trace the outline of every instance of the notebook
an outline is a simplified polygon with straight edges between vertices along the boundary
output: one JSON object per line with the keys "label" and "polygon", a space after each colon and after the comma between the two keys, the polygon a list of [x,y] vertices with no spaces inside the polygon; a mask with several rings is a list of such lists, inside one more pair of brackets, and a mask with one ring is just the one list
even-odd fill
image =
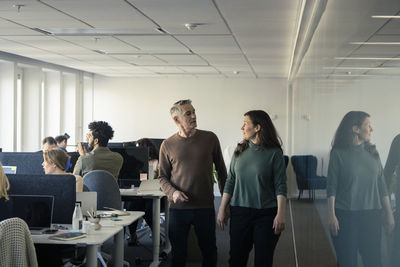
{"label": "notebook", "polygon": [[89,216],[88,213],[88,212],[97,211],[97,192],[77,192],[76,195],[76,202],[81,202],[81,208],[83,216]]}
{"label": "notebook", "polygon": [[3,170],[5,174],[16,174],[17,170],[17,166],[3,166]]}
{"label": "notebook", "polygon": [[46,195],[15,195],[9,194],[9,201],[6,201],[4,205],[0,208],[0,213],[2,213],[2,217],[10,218],[14,217],[18,217],[24,220],[27,224],[32,234],[42,234],[45,230],[51,229],[53,213],[54,203],[54,196]]}

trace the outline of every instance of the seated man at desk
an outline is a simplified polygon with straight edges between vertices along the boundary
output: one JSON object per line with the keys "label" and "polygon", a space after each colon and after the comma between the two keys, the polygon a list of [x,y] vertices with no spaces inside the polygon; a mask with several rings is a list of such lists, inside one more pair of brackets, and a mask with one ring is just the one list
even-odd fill
{"label": "seated man at desk", "polygon": [[82,177],[87,173],[93,170],[104,170],[109,172],[117,179],[123,163],[123,158],[119,153],[113,152],[107,147],[109,140],[113,138],[114,132],[111,126],[106,121],[94,121],[88,124],[89,131],[86,135],[86,140],[88,143],[88,148],[91,152],[87,152],[80,142],[78,145],[78,151],[80,155],[75,166],[73,173],[75,175],[81,175]]}
{"label": "seated man at desk", "polygon": [[55,139],[51,136],[47,136],[49,137],[45,137],[42,141],[42,151],[39,152],[50,150],[48,149],[51,149],[56,148],[57,144]]}

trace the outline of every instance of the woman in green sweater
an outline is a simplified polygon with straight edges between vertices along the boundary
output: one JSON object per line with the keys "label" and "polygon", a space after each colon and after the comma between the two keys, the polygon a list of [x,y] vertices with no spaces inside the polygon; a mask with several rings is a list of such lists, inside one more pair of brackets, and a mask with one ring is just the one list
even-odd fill
{"label": "woman in green sweater", "polygon": [[358,253],[360,253],[365,267],[381,267],[381,219],[383,214],[389,231],[393,230],[394,222],[384,178],[383,171],[376,147],[370,143],[372,131],[369,114],[361,111],[350,111],[343,118],[336,132],[332,146],[328,171],[328,182],[327,186],[329,226],[339,265],[343,267],[351,267],[358,266]]}
{"label": "woman in green sweater", "polygon": [[[231,163],[217,219],[218,224],[223,230],[230,215],[230,253],[229,266],[246,267],[249,253],[254,245],[255,252],[254,266],[259,267],[272,266],[274,250],[278,241],[280,234],[285,229],[286,188],[286,177],[285,164],[281,147],[281,143],[274,126],[268,114],[260,110],[253,110],[244,114],[244,123],[242,127],[243,135],[243,141],[237,147]],[[230,201],[230,213],[227,207]]]}

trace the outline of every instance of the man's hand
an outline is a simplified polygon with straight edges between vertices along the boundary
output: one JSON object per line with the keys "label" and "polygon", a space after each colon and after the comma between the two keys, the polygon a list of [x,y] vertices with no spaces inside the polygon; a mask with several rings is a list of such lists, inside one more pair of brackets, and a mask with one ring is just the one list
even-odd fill
{"label": "man's hand", "polygon": [[173,197],[173,202],[176,203],[183,202],[187,202],[189,199],[184,193],[178,190],[176,190],[173,194],[172,199]]}
{"label": "man's hand", "polygon": [[87,153],[86,149],[85,148],[80,141],[77,146],[78,151],[80,155],[83,155]]}

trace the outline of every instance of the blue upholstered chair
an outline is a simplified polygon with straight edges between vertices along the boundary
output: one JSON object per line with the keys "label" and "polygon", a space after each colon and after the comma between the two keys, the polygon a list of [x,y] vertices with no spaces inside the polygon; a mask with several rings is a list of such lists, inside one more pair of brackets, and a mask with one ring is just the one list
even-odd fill
{"label": "blue upholstered chair", "polygon": [[122,205],[119,187],[116,180],[112,174],[106,171],[102,170],[94,170],[83,176],[84,184],[89,190],[89,191],[93,191],[97,192],[97,210],[104,210],[105,207],[112,208],[120,210]]}
{"label": "blue upholstered chair", "polygon": [[289,161],[289,156],[285,155],[284,154],[285,167],[287,168]]}
{"label": "blue upholstered chair", "polygon": [[315,196],[315,190],[320,189],[326,189],[327,181],[326,177],[322,176],[317,176],[316,172],[317,168],[317,158],[312,155],[295,155],[291,157],[292,165],[296,175],[296,179],[299,192],[298,200],[300,198],[304,190],[309,190],[309,198],[314,200]]}
{"label": "blue upholstered chair", "polygon": [[[86,174],[83,178],[84,182],[84,186],[86,186],[89,191],[93,191],[97,192],[97,210],[105,210],[105,207],[112,208],[120,210],[122,206],[121,197],[118,184],[116,180],[112,174],[107,171],[101,170],[93,170]],[[103,266],[107,266],[106,260],[107,262],[111,259],[110,255],[100,252],[98,252],[98,258],[102,265]]]}

